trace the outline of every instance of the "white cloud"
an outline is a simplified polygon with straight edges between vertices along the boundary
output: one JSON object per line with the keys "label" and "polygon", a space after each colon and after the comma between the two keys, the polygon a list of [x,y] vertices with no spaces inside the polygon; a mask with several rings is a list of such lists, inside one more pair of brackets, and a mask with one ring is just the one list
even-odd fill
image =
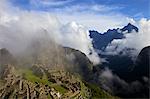
{"label": "white cloud", "polygon": [[74,21],[81,24],[87,28],[89,30],[93,30],[93,29],[98,31],[102,33],[108,30],[109,29],[117,28],[121,27],[125,25],[129,22],[130,22],[126,16],[122,15],[115,13],[117,14],[106,14],[108,15],[102,14],[86,13],[77,13],[73,14],[63,13],[58,13],[56,14],[58,18],[59,18],[62,23],[67,23],[69,21]]}
{"label": "white cloud", "polygon": [[108,6],[99,4],[89,4],[91,5],[85,4],[73,4],[75,5],[65,6],[64,6],[60,8],[56,7],[57,8],[49,8],[52,9],[55,11],[59,12],[59,13],[63,12],[68,13],[76,13],[87,12],[88,14],[88,12],[92,13],[96,13],[94,14],[99,13],[108,13],[106,12],[111,13],[115,11],[115,10],[119,10],[123,8],[123,7],[112,6]]}
{"label": "white cloud", "polygon": [[[29,35],[36,35],[36,32],[45,30],[49,33],[53,33],[50,35],[63,45],[72,47],[82,51],[83,52],[90,58],[91,58],[96,61],[98,61],[97,55],[93,49],[89,35],[88,31],[89,29],[93,30],[94,29],[100,31],[98,32],[103,32],[109,29],[121,27],[128,23],[129,22],[136,24],[136,22],[132,19],[125,16],[119,13],[113,12],[112,14],[111,11],[116,8],[114,8],[98,5],[91,5],[91,8],[86,6],[87,5],[81,6],[75,6],[69,7],[71,8],[65,7],[62,11],[50,12],[34,11],[30,11],[20,10],[20,9],[16,7],[12,7],[6,0],[2,0],[1,2],[0,0],[0,23],[4,28],[0,27],[3,29],[7,28],[6,29],[9,34],[10,30],[9,32],[10,27],[15,32],[22,32],[27,31]],[[132,41],[129,40],[125,41],[126,40],[123,41],[127,47],[129,42],[131,47],[131,44],[135,46]],[[108,14],[98,13],[93,13],[94,10],[101,11],[103,12],[108,11]],[[119,44],[115,42],[123,42],[121,41],[113,41],[112,43],[109,47],[118,45]],[[149,40],[149,38],[145,39],[144,38],[145,33],[142,37],[147,43]],[[93,54],[92,53],[93,56],[89,55],[89,49],[92,50]],[[129,39],[130,35],[126,35]],[[83,10],[89,10],[86,12]],[[50,2],[54,2],[56,1],[49,1]],[[83,12],[81,11],[80,13],[80,8]],[[78,23],[82,25],[75,24]],[[113,52],[111,51],[107,50],[109,51],[107,52]],[[62,1],[58,1],[56,2],[61,2]],[[67,37],[68,38],[63,38],[63,37]],[[16,27],[15,29],[12,27]],[[140,45],[144,45],[146,44],[142,44]],[[147,29],[143,30],[146,31]],[[140,40],[139,45],[141,42]],[[45,1],[45,2],[49,2],[47,1]],[[121,45],[120,48],[122,48]],[[131,33],[134,34],[136,33]],[[132,38],[135,36],[131,37]],[[2,38],[1,41],[2,43]]]}
{"label": "white cloud", "polygon": [[[61,31],[63,34],[60,39],[62,40],[60,41],[62,45],[70,47],[75,48],[85,53],[89,58],[91,60],[95,63],[98,63],[99,61],[99,59],[97,53],[94,51],[92,43],[91,43],[92,41],[89,36],[89,32],[81,25],[79,25],[75,22],[70,22],[72,23],[67,24],[62,27],[61,26]],[[89,54],[91,50],[92,54],[91,55]]]}
{"label": "white cloud", "polygon": [[[125,37],[125,39],[113,40],[109,46],[107,46],[106,51],[107,53],[112,54],[117,54],[125,48],[132,48],[137,49],[130,54],[137,55],[141,49],[147,46],[150,46],[150,20],[147,20],[143,18],[144,19],[142,19],[138,22],[134,23],[138,25],[139,31],[137,34],[135,31],[132,31],[132,33],[129,33],[125,34],[126,39]],[[114,48],[118,47],[117,48],[117,49]]]}
{"label": "white cloud", "polygon": [[[93,48],[92,44],[87,31],[84,27],[73,22],[69,24],[63,24],[59,22],[55,15],[49,13],[43,12],[25,11],[19,10],[17,14],[16,15],[12,15],[12,14],[7,12],[7,9],[3,9],[5,10],[5,15],[3,11],[0,11],[0,18],[4,21],[0,21],[0,48],[4,47],[15,53],[18,53],[25,50],[32,42],[34,39],[38,39],[47,33],[50,38],[60,44],[66,46],[74,48],[79,50],[86,54],[92,62],[97,63],[99,62],[99,59]],[[9,5],[3,3],[3,5],[10,8],[14,8]],[[92,54],[90,56],[89,54],[92,50]]]}
{"label": "white cloud", "polygon": [[[137,80],[133,81],[129,82],[131,83],[125,81],[125,80],[122,79],[111,71],[109,68],[105,68],[99,75],[99,82],[102,87],[106,90],[115,95],[122,95],[124,96],[136,94],[138,93],[142,93],[144,88],[144,90],[146,89],[147,91],[149,84],[148,86],[149,80],[149,79],[145,77],[146,78],[142,78],[145,80],[145,83],[143,83]],[[139,94],[140,97],[141,94]]]}
{"label": "white cloud", "polygon": [[[81,3],[75,4],[77,3],[71,3],[75,1],[75,0],[38,0],[30,0],[30,3],[29,8],[32,8],[29,10],[38,10],[45,11],[52,14],[56,15],[59,18],[61,22],[66,24],[70,22],[74,21],[84,26],[88,29],[94,29],[100,32],[103,32],[108,30],[109,29],[121,27],[125,25],[129,22],[130,22],[129,18],[127,16],[122,14],[118,12],[119,10],[125,8],[122,6],[111,6],[99,4],[91,3],[92,4]],[[54,5],[59,5],[56,7],[52,6]],[[68,4],[70,5],[67,5]]]}
{"label": "white cloud", "polygon": [[125,15],[121,15],[123,14],[117,12],[118,10],[123,8],[124,7],[109,6],[98,4],[89,4],[91,5],[83,4],[75,4],[75,5],[60,7],[62,8],[50,8],[49,12],[55,14],[59,18],[62,23],[67,23],[73,21],[74,21],[83,25],[89,30],[92,29],[98,30],[99,32],[103,32],[108,30],[109,29],[121,27],[130,22],[129,18]]}
{"label": "white cloud", "polygon": [[129,87],[128,83],[118,77],[117,75],[113,74],[113,73],[109,68],[105,68],[99,76],[99,80],[103,88],[113,94],[123,93],[124,90],[127,94],[129,92],[127,92],[129,88]]}
{"label": "white cloud", "polygon": [[108,30],[109,29],[121,27],[130,22],[129,18],[128,17],[117,12],[116,10],[122,9],[122,7],[110,6],[103,5],[97,4],[89,4],[91,5],[83,4],[75,4],[77,5],[65,6],[61,8],[55,8],[49,11],[54,14],[59,18],[62,23],[67,23],[73,21],[74,21],[81,24],[87,28],[88,30],[93,29],[100,31],[98,32],[103,32]]}
{"label": "white cloud", "polygon": [[74,0],[30,0],[30,4],[33,6],[39,7],[44,6],[46,7],[51,6],[58,6],[66,4],[71,2]]}

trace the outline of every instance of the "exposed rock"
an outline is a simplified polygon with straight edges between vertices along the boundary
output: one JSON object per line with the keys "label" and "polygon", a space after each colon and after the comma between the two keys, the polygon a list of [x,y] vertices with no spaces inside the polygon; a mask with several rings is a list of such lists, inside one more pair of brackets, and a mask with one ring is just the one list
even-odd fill
{"label": "exposed rock", "polygon": [[[86,56],[86,55],[76,50],[68,48],[63,48],[63,52],[60,56],[61,56],[59,62],[54,61],[54,62],[55,63],[51,64],[52,60],[48,60],[54,58],[54,56],[49,56],[48,52],[40,54],[35,57],[36,54],[33,55],[33,57],[28,57],[28,59],[23,61],[20,59],[19,63],[24,62],[20,64],[24,66],[17,65],[19,64],[14,64],[8,61],[5,65],[3,64],[4,67],[1,72],[1,78],[2,82],[5,82],[4,85],[0,86],[0,98],[5,99],[10,99],[14,98],[23,99],[63,99],[73,98],[78,99],[91,98],[90,88],[89,88],[81,81],[84,79],[90,77],[91,69],[92,64]],[[65,55],[69,55],[73,53],[75,57],[72,61],[68,60],[67,56]],[[8,53],[5,49],[3,53]],[[77,63],[76,64],[72,63],[73,61]],[[38,52],[42,51],[41,50],[40,48]],[[43,58],[45,57],[45,54],[47,58]],[[64,61],[63,65],[61,63]],[[27,58],[22,58],[25,59]],[[55,66],[50,66],[53,65]]]}
{"label": "exposed rock", "polygon": [[[5,86],[1,87],[0,92],[0,98],[9,98],[7,99],[15,98],[21,98],[23,97],[27,99],[48,99],[46,98],[51,97],[53,99],[60,99],[68,97],[70,97],[70,98],[80,93],[81,91],[81,87],[80,82],[73,77],[74,76],[68,76],[71,74],[65,75],[67,76],[63,75],[64,76],[60,75],[64,72],[60,71],[57,71],[59,72],[52,74],[54,73],[50,74],[54,76],[50,76],[49,79],[53,79],[57,81],[55,82],[51,82],[54,84],[48,85],[43,83],[31,82],[26,79],[23,79],[25,78],[17,75],[17,76],[10,70],[14,70],[16,68],[10,69],[8,65],[7,70],[9,70],[9,71],[5,78],[6,83]],[[66,90],[64,94],[64,93],[58,92],[62,90],[63,87],[63,90]],[[58,83],[59,80],[62,83]],[[69,96],[66,93],[70,93]],[[41,68],[43,71],[44,72],[45,70]],[[47,81],[52,81],[50,80],[49,80]],[[13,67],[12,65],[11,67]],[[45,72],[44,74],[46,74]],[[57,87],[58,85],[58,89]],[[60,90],[59,88],[60,86]],[[56,74],[58,75],[55,75]]]}

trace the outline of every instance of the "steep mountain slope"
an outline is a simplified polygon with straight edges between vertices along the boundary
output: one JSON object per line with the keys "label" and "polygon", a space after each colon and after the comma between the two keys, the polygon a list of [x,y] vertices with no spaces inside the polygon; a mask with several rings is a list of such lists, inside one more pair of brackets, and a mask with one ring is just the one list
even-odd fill
{"label": "steep mountain slope", "polygon": [[[51,57],[48,57],[50,53],[48,53],[45,49],[43,53],[39,53],[40,47],[36,54],[28,55],[27,54],[28,58],[21,58],[17,59],[17,57],[14,58],[9,52],[9,51],[2,49],[0,51],[4,55],[0,55],[1,63],[5,64],[0,64],[0,67],[4,67],[1,71],[1,75],[3,75],[0,79],[0,98],[5,99],[19,98],[26,99],[60,99],[58,98],[64,99],[68,98],[79,99],[98,98],[102,97],[103,98],[118,98],[112,96],[99,87],[99,86],[92,84],[89,83],[84,80],[85,73],[86,73],[92,69],[89,69],[85,66],[91,66],[92,64],[84,54],[76,50],[69,48],[62,48],[64,52],[63,54],[61,50],[61,54],[59,58],[59,62],[55,61],[54,60],[52,64],[51,62],[53,61],[49,61],[46,59]],[[18,60],[13,65],[10,61],[5,61],[5,63],[3,61],[4,59],[8,59]],[[61,60],[64,60],[63,64],[61,64]],[[51,64],[56,66],[50,66]],[[22,59],[26,59],[27,60],[22,60]],[[57,50],[57,54],[58,56],[58,52]],[[72,57],[69,55],[73,55]],[[9,57],[5,58],[5,56]],[[54,52],[56,53],[53,49]],[[55,58],[57,57],[52,57]]]}
{"label": "steep mountain slope", "polygon": [[[95,76],[93,76],[95,82],[99,82],[97,78],[100,77],[104,68],[104,70],[108,68],[110,69],[110,71],[106,71],[105,74],[106,80],[109,80],[104,83],[104,87],[106,87],[106,90],[111,90],[115,95],[126,98],[149,98],[149,69],[150,63],[149,65],[150,60],[149,55],[150,57],[149,50],[150,48],[148,47],[143,48],[141,52],[137,55],[137,59],[133,59],[132,54],[135,50],[134,48],[128,48],[126,47],[116,54],[111,54],[107,53],[106,47],[114,40],[117,39],[124,39],[126,35],[131,35],[132,31],[136,31],[133,33],[138,33],[138,31],[139,31],[137,27],[129,23],[129,24],[121,29],[117,29],[109,30],[106,32],[101,34],[96,31],[88,31],[90,32],[90,36],[93,40],[93,45],[95,49],[98,53],[100,57],[105,59],[106,61],[99,65],[95,66],[93,70],[95,74]],[[115,53],[118,46],[116,44],[116,48],[113,50]],[[109,72],[112,71],[112,74]]]}
{"label": "steep mountain slope", "polygon": [[93,65],[89,59],[87,58],[85,54],[77,50],[66,47],[64,47],[64,51],[66,52],[64,52],[67,58],[67,61],[69,61],[69,64],[73,64],[73,67],[69,66],[67,69],[71,72],[73,72],[77,73],[85,80],[91,79],[90,78],[90,76],[92,72],[91,73],[93,66]]}
{"label": "steep mountain slope", "polygon": [[[98,83],[103,86],[103,88],[113,93],[114,93],[114,95],[124,98],[140,98],[149,99],[149,91],[150,85],[149,72],[150,63],[149,65],[150,59],[150,47],[148,46],[144,48],[143,48],[139,54],[135,62],[130,65],[128,64],[130,63],[124,63],[129,61],[128,60],[127,61],[125,56],[123,63],[120,58],[124,58],[118,55],[117,57],[113,56],[110,56],[110,58],[116,58],[110,60],[117,60],[115,61],[114,61],[113,65],[111,65],[112,61],[110,61],[110,66],[105,65],[107,64],[103,64],[95,66],[94,65],[93,72],[93,81]],[[133,67],[131,68],[127,68],[127,66],[129,67]],[[121,65],[116,65],[116,64],[120,64]],[[112,66],[115,66],[113,67],[109,67]],[[108,70],[108,66],[109,68]],[[127,64],[129,65],[126,65]],[[124,66],[126,67],[123,67]]]}
{"label": "steep mountain slope", "polygon": [[7,63],[13,64],[15,61],[12,54],[7,50],[7,49],[4,48],[0,49],[0,65],[9,64]]}
{"label": "steep mountain slope", "polygon": [[[97,49],[98,51],[98,53],[101,58],[105,58],[107,62],[104,62],[101,67],[108,67],[120,77],[126,79],[124,80],[129,80],[127,76],[130,71],[132,70],[134,62],[132,58],[128,54],[130,54],[130,52],[134,51],[136,49],[130,48],[126,48],[124,49],[116,55],[108,54],[104,54],[107,53],[107,50],[105,50],[108,45],[114,40],[117,39],[121,39],[125,38],[125,34],[127,33],[131,33],[131,31],[134,31],[138,33],[138,28],[130,23],[129,24],[121,29],[116,29],[110,30],[110,29],[106,32],[102,34],[97,32],[98,31],[88,31],[90,32],[90,36],[93,40],[93,45],[96,51]],[[129,53],[127,54],[123,54],[125,53]]]}
{"label": "steep mountain slope", "polygon": [[136,60],[135,65],[132,72],[134,75],[134,79],[143,79],[141,78],[145,77],[149,78],[150,77],[149,73],[150,67],[150,46],[146,46],[148,47],[144,47],[139,54]]}

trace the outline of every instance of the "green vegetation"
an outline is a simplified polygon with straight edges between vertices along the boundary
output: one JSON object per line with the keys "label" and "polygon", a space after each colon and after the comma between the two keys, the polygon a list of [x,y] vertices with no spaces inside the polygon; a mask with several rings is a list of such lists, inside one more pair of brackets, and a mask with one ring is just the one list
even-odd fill
{"label": "green vegetation", "polygon": [[5,81],[4,81],[0,79],[0,86],[4,86],[5,85]]}
{"label": "green vegetation", "polygon": [[[89,83],[84,81],[85,78],[87,78],[90,80],[92,72],[92,64],[84,54],[78,51],[69,49],[65,49],[65,53],[63,57],[59,57],[63,60],[56,61],[55,54],[51,56],[51,54],[43,53],[43,51],[44,50],[38,49],[40,51],[36,54],[34,53],[36,57],[32,56],[32,55],[28,57],[26,55],[23,57],[26,57],[21,59],[20,58],[19,63],[13,64],[9,64],[5,66],[0,66],[0,74],[1,72],[0,79],[0,84],[1,88],[0,93],[4,94],[0,94],[0,98],[3,97],[8,97],[8,93],[12,96],[8,99],[12,99],[12,97],[20,97],[22,98],[30,95],[31,98],[33,94],[42,99],[57,99],[61,96],[61,99],[95,99],[93,98],[98,99],[100,98],[105,99],[115,99],[118,97],[113,97],[98,86],[93,84],[89,84]],[[68,55],[72,55],[72,52],[75,57],[74,63],[69,60],[68,61],[63,59],[67,54]],[[42,53],[41,54],[40,50],[42,51]],[[48,62],[46,61],[50,61],[50,63]],[[7,53],[6,56],[8,56]],[[21,88],[21,93],[20,91]]]}
{"label": "green vegetation", "polygon": [[52,87],[56,90],[62,94],[67,93],[68,90],[63,87],[64,86],[58,85],[53,85]]}
{"label": "green vegetation", "polygon": [[115,97],[109,94],[103,90],[98,86],[94,84],[86,83],[86,86],[91,89],[92,99],[96,99],[100,98],[107,99],[120,99],[117,97]]}
{"label": "green vegetation", "polygon": [[80,81],[81,89],[81,95],[84,97],[88,96],[87,95],[87,91],[88,89],[82,81]]}
{"label": "green vegetation", "polygon": [[32,70],[28,69],[25,69],[22,71],[25,78],[26,79],[29,81],[34,82],[32,83],[38,82],[36,83],[40,83],[44,85],[47,85],[54,88],[56,90],[63,94],[67,92],[68,90],[63,87],[60,85],[56,85],[49,81],[48,80],[47,75],[43,75],[43,77],[42,78],[38,77],[35,75],[34,75]]}
{"label": "green vegetation", "polygon": [[27,78],[27,80],[32,82],[33,83],[38,82],[36,83],[41,83],[45,85],[49,85],[49,86],[53,83],[49,81],[48,80],[48,79],[46,75],[42,75],[44,76],[41,78],[33,74],[33,71],[29,69],[23,69],[25,70],[20,70],[20,71],[23,75],[26,80]]}
{"label": "green vegetation", "polygon": [[47,97],[49,99],[53,99],[50,95],[49,93]]}
{"label": "green vegetation", "polygon": [[[105,99],[112,98],[110,99],[115,99],[119,97],[115,97],[109,94],[103,90],[98,86],[94,84],[86,83],[82,83],[84,82],[80,81],[81,89],[81,95],[86,98],[87,97],[88,89],[90,89],[90,92],[92,93],[90,93],[92,97],[92,99],[96,99],[101,97],[101,98]],[[48,81],[47,75],[43,75],[42,79],[33,74],[33,73],[32,71],[28,69],[29,70],[24,70],[24,77],[28,80],[34,83],[35,82],[36,82],[49,85],[49,86],[54,88],[56,90],[62,94],[66,93],[69,91],[66,89],[62,86],[58,84],[53,84],[53,83]]]}

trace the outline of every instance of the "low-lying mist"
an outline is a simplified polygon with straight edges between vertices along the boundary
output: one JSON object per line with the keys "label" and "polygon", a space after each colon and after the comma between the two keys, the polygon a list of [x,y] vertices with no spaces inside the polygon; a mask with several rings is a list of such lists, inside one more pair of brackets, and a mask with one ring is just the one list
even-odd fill
{"label": "low-lying mist", "polygon": [[[136,24],[138,27],[139,31],[137,32],[133,30],[131,33],[128,33],[124,32],[125,38],[121,39],[114,39],[106,48],[106,54],[115,55],[119,54],[122,50],[124,55],[132,56],[131,57],[135,58],[143,48],[150,45],[150,20],[148,19],[143,18],[137,22],[133,23]],[[124,49],[128,48],[135,49],[130,52],[123,51]]]}
{"label": "low-lying mist", "polygon": [[[88,31],[82,26],[77,24],[78,23],[73,22],[66,24],[64,24],[60,23],[56,16],[53,15],[45,12],[28,11],[24,11],[18,8],[13,7],[6,1],[1,0],[3,1],[0,2],[0,21],[0,48],[6,48],[12,53],[17,55],[18,54],[24,52],[30,44],[32,44],[33,41],[38,40],[41,36],[45,35],[52,41],[60,45],[67,47],[70,47],[79,50],[87,55],[90,60],[95,64],[99,63],[100,62],[99,58],[97,54],[94,50],[91,42],[92,40],[90,39]],[[14,14],[13,12],[15,11],[16,13]]]}
{"label": "low-lying mist", "polygon": [[28,44],[28,46],[26,46],[26,50],[25,48],[21,53],[13,54],[7,49],[6,48],[0,49],[0,70],[2,71],[6,65],[10,65],[14,66],[18,68],[31,68],[35,65],[43,68],[47,70],[56,70],[61,71],[59,70],[67,71],[71,73],[76,73],[80,75],[82,78],[87,80],[88,79],[84,77],[87,76],[91,73],[91,72],[93,64],[91,62],[84,53],[83,53],[78,50],[72,49],[73,48],[64,47],[51,40],[47,35],[43,35],[37,39],[32,40],[32,43]]}

